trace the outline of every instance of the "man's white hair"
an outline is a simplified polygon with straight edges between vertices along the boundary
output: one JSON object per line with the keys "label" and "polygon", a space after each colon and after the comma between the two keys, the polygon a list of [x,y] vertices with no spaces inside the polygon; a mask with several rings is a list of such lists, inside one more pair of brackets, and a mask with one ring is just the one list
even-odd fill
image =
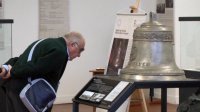
{"label": "man's white hair", "polygon": [[76,32],[71,32],[67,33],[64,37],[68,42],[74,42],[81,43],[79,42],[84,41],[84,39],[82,35],[80,33]]}

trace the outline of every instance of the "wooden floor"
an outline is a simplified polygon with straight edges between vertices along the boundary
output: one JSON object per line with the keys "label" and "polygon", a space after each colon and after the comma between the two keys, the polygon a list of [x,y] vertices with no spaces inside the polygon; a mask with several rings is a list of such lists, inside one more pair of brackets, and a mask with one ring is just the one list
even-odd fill
{"label": "wooden floor", "polygon": [[[64,104],[60,105],[54,105],[52,111],[53,112],[72,112],[72,104]],[[79,108],[79,112],[93,112],[93,107],[85,105],[80,105]]]}
{"label": "wooden floor", "polygon": [[[61,105],[54,105],[52,112],[72,112],[72,104],[63,104]],[[160,103],[148,103],[147,108],[148,108],[148,112],[161,112]],[[93,112],[93,107],[85,105],[80,105],[79,108],[79,112]],[[177,105],[168,104],[167,106],[168,108],[167,107],[167,112],[176,112]],[[138,105],[131,107],[131,111],[129,112],[142,112],[141,107],[139,105],[137,106]]]}

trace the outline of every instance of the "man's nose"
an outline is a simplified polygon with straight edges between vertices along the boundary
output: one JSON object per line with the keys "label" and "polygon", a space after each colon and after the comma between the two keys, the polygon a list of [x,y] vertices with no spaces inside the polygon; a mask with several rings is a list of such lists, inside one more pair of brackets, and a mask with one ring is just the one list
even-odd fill
{"label": "man's nose", "polygon": [[79,57],[80,57],[80,53],[76,56]]}

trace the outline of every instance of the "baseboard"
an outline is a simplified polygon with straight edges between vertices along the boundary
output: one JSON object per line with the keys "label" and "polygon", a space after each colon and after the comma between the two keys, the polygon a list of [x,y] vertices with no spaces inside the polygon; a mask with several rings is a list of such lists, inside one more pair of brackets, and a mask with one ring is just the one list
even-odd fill
{"label": "baseboard", "polygon": [[71,95],[67,95],[61,96],[62,95],[58,96],[57,96],[55,101],[54,104],[59,104],[68,103],[72,103],[72,98],[75,96]]}

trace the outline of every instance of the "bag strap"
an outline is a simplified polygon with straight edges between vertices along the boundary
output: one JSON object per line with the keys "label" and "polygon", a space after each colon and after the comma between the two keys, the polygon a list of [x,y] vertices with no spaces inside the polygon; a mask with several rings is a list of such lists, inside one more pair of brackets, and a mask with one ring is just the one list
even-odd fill
{"label": "bag strap", "polygon": [[33,52],[35,48],[40,42],[44,40],[45,39],[40,39],[42,40],[37,41],[31,49],[29,53],[28,59],[27,62],[30,61],[31,61]]}
{"label": "bag strap", "polygon": [[[31,61],[33,53],[33,52],[35,48],[40,42],[44,40],[45,39],[40,39],[42,40],[37,41],[33,46],[30,51],[28,57],[27,62]],[[28,77],[28,81],[31,85],[31,77]]]}

